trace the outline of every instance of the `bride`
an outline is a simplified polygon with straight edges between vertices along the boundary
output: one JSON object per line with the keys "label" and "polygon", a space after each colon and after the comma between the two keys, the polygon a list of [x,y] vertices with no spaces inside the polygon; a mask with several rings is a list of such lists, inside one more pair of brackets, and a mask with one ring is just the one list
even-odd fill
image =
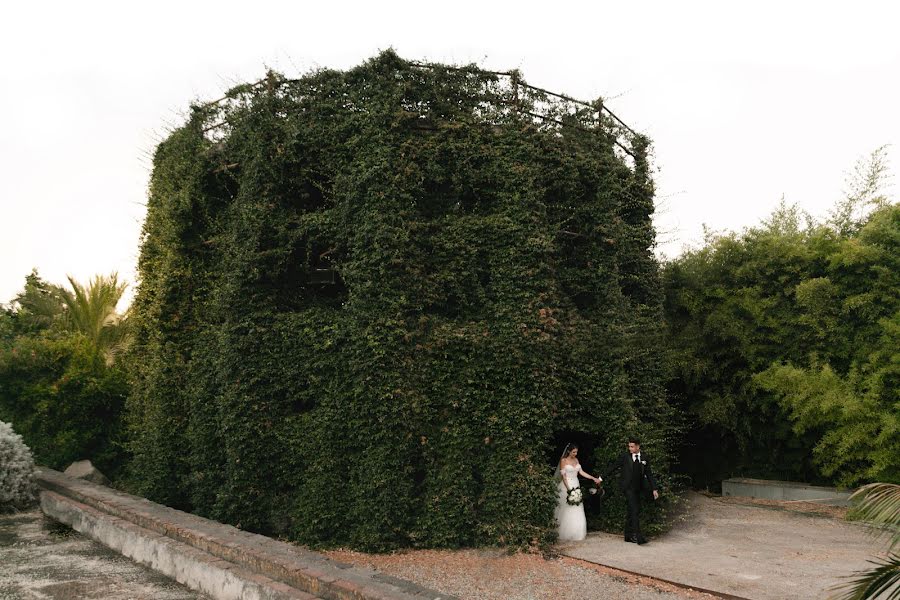
{"label": "bride", "polygon": [[567,497],[570,489],[579,487],[578,474],[599,484],[602,479],[594,477],[582,470],[577,458],[578,446],[574,444],[568,444],[564,450],[559,464],[558,473],[560,480],[558,487],[558,502],[555,512],[555,516],[558,522],[558,537],[560,541],[569,540],[583,540],[586,536],[586,521],[583,504],[573,505],[568,504]]}

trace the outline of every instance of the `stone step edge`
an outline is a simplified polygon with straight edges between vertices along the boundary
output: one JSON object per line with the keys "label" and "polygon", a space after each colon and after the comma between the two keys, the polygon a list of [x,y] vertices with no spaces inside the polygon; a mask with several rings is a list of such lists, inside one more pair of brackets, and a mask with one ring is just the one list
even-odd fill
{"label": "stone step edge", "polygon": [[55,492],[40,491],[41,508],[44,513],[136,562],[163,574],[194,590],[207,594],[218,600],[246,600],[251,598],[263,600],[318,600],[314,596],[206,553],[191,546],[152,532],[127,521],[107,514]]}
{"label": "stone step edge", "polygon": [[451,596],[372,570],[343,564],[306,549],[155,503],[143,498],[66,475],[47,468],[39,468],[34,478],[39,486],[155,533],[183,543],[221,559],[326,600],[459,600]]}
{"label": "stone step edge", "polygon": [[[317,561],[302,549],[298,548],[289,559],[272,560],[253,547],[261,543],[257,538],[269,542],[273,540],[162,505],[110,488],[75,478],[42,467],[35,476],[38,485],[92,507],[104,513],[134,524],[142,528],[188,545],[231,563],[241,565],[304,591],[321,596],[322,586],[337,581],[338,577],[328,578],[332,569],[309,569],[310,565],[318,567]],[[328,599],[345,600],[345,596],[329,594]]]}

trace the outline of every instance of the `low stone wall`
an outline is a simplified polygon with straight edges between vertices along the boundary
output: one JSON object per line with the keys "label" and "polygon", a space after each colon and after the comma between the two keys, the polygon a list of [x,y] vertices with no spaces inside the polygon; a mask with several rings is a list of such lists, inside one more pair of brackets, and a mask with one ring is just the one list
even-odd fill
{"label": "low stone wall", "polygon": [[302,548],[153,503],[148,500],[42,468],[38,470],[36,480],[41,489],[41,507],[45,514],[72,527],[130,558],[217,599],[244,600],[457,600],[450,596],[370,570],[343,564]]}
{"label": "low stone wall", "polygon": [[744,478],[733,478],[722,481],[722,496],[740,496],[773,500],[797,501],[814,502],[838,506],[847,506],[853,490],[841,490],[837,488],[810,485],[802,483]]}

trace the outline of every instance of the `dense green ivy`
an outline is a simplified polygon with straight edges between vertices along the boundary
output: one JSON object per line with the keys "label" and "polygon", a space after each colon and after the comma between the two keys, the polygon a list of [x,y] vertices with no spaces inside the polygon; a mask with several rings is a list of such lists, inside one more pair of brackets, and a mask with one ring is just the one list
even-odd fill
{"label": "dense green ivy", "polygon": [[[373,550],[491,544],[542,545],[554,539],[552,467],[565,436],[591,441],[587,465],[596,466],[620,451],[628,433],[642,434],[665,480],[673,426],[662,384],[661,289],[652,247],[653,186],[648,172],[646,139],[630,138],[633,159],[623,160],[612,123],[591,108],[570,104],[477,68],[420,67],[387,52],[347,72],[324,70],[295,81],[272,74],[261,84],[238,86],[220,103],[194,107],[186,124],[172,133],[156,150],[139,265],[140,282],[133,308],[137,339],[131,355],[133,391],[127,406],[133,458],[129,485],[148,497],[246,528],[317,545],[344,545]],[[621,507],[615,501],[598,506],[591,518],[620,527]]]}

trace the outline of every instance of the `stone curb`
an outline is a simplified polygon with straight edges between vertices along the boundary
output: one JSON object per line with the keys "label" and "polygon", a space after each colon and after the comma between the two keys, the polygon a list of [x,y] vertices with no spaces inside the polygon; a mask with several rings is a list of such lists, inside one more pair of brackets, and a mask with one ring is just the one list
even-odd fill
{"label": "stone curb", "polygon": [[104,513],[53,492],[43,491],[40,498],[42,511],[87,536],[101,541],[110,548],[135,561],[172,578],[192,589],[201,591],[215,598],[242,600],[316,600],[314,596],[246,570],[182,543],[154,533],[123,520]]}
{"label": "stone curb", "polygon": [[[91,509],[90,515],[79,521],[70,514],[66,517],[76,522],[91,523],[90,518],[107,520],[121,529],[125,524],[136,527],[130,532],[158,542],[154,535],[179,544],[196,560],[197,553],[205,554],[212,561],[225,562],[220,567],[234,573],[263,577],[265,581],[291,588],[294,593],[305,592],[308,596],[293,596],[293,598],[322,598],[326,600],[458,600],[453,597],[368,569],[347,565],[302,548],[154,503],[140,497],[71,477],[50,469],[40,468],[34,478],[42,490],[42,508],[46,502],[49,509],[61,511],[62,501],[70,502],[73,510],[88,515],[85,509]],[[277,598],[273,596],[251,596],[214,596],[225,598],[242,597]],[[50,516],[69,523],[49,512]]]}

